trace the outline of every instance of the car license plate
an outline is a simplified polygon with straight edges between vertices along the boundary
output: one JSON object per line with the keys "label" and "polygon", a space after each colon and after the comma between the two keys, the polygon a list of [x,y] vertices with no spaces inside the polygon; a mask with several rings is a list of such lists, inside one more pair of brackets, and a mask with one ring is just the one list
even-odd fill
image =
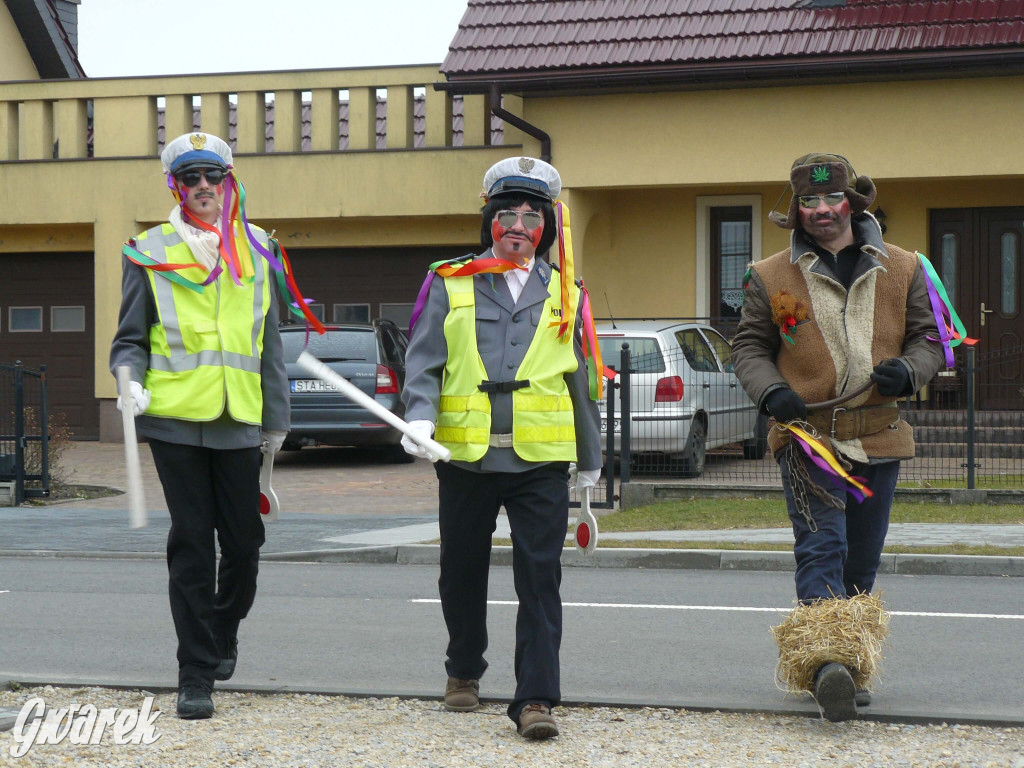
{"label": "car license plate", "polygon": [[290,392],[297,393],[338,392],[338,388],[331,384],[319,379],[300,379],[300,380],[290,380]]}
{"label": "car license plate", "polygon": [[[601,422],[601,431],[606,433],[607,429],[607,418],[602,415]],[[613,420],[613,428],[615,432],[620,432],[620,422],[617,418]]]}

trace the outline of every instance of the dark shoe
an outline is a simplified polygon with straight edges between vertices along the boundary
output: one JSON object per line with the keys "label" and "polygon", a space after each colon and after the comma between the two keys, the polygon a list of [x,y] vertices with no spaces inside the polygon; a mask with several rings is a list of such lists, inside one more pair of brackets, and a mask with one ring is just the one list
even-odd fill
{"label": "dark shoe", "polygon": [[479,696],[479,680],[473,679],[462,679],[449,677],[446,686],[444,698],[446,710],[463,712],[476,711],[480,707]]}
{"label": "dark shoe", "polygon": [[212,717],[214,710],[210,686],[199,684],[187,684],[180,688],[177,701],[177,714],[180,719],[206,719]]}
{"label": "dark shoe", "polygon": [[839,722],[851,719],[856,719],[857,715],[855,700],[856,691],[851,674],[845,666],[837,663],[830,663],[823,666],[818,672],[815,687],[814,697],[820,708],[824,717],[831,722]]}
{"label": "dark shoe", "polygon": [[866,707],[871,705],[871,693],[865,689],[857,689],[855,695],[855,703],[857,707]]}
{"label": "dark shoe", "polygon": [[237,662],[238,652],[238,643],[237,638],[232,637],[227,642],[227,647],[226,652],[222,650],[223,655],[219,663],[215,669],[214,676],[215,680],[222,681],[228,680],[233,676]]}
{"label": "dark shoe", "polygon": [[537,703],[532,703],[526,705],[520,713],[519,718],[518,733],[525,738],[538,740],[551,738],[557,736],[559,732],[555,721],[548,706]]}

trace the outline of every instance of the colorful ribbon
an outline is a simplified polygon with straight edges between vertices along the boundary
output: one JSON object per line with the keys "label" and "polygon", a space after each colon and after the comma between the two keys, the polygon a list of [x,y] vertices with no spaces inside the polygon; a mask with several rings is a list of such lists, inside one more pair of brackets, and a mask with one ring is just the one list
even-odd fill
{"label": "colorful ribbon", "polygon": [[978,340],[967,337],[965,327],[957,314],[940,278],[927,258],[919,252],[917,252],[925,277],[931,306],[939,335],[938,339],[929,335],[927,339],[941,342],[944,351],[946,367],[953,368],[955,364],[952,348],[963,343],[970,345],[976,344]]}
{"label": "colorful ribbon", "polygon": [[790,431],[791,437],[817,466],[828,474],[842,478],[849,484],[848,492],[852,494],[858,502],[863,502],[865,498],[873,497],[873,492],[867,487],[863,478],[850,475],[841,465],[832,453],[816,439],[795,424],[786,424],[780,423],[778,427]]}
{"label": "colorful ribbon", "polygon": [[580,280],[580,289],[582,304],[582,347],[583,353],[588,362],[588,374],[590,390],[590,396],[592,400],[599,401],[603,398],[603,383],[606,370],[602,359],[591,310],[589,294]]}
{"label": "colorful ribbon", "polygon": [[[223,271],[221,264],[226,264],[233,281],[240,286],[243,279],[250,282],[255,274],[253,248],[266,261],[274,273],[283,299],[291,313],[305,321],[308,331],[310,326],[322,335],[326,330],[323,325],[309,309],[310,300],[304,298],[295,281],[287,253],[278,240],[268,239],[280,251],[281,259],[275,255],[273,247],[269,248],[262,245],[249,224],[245,210],[246,192],[233,169],[229,169],[224,182],[224,195],[219,228],[194,218],[184,205],[171,173],[167,173],[167,185],[181,208],[183,219],[193,226],[217,234],[220,261],[201,285],[177,274],[177,270],[194,267],[205,269],[201,264],[159,264],[135,249],[134,240],[125,245],[122,253],[135,264],[160,272],[169,279],[189,289],[202,293],[203,287],[213,282]],[[244,236],[238,239],[244,249],[241,254],[236,243],[236,235],[244,232]],[[230,232],[230,237],[224,238],[223,232]]]}
{"label": "colorful ribbon", "polygon": [[475,259],[470,255],[456,259],[446,259],[432,263],[428,268],[428,272],[420,289],[410,317],[409,332],[410,338],[414,327],[426,304],[432,282],[435,274],[439,275],[444,278],[451,277],[471,276],[477,274],[493,274],[502,273],[515,269],[526,269],[526,267],[498,257],[490,257]]}
{"label": "colorful ribbon", "polygon": [[560,320],[550,323],[549,327],[558,326],[558,337],[564,342],[571,340],[573,336],[572,329],[575,322],[576,308],[576,292],[569,289],[575,283],[574,260],[571,235],[570,212],[567,206],[561,200],[556,200],[554,204],[557,224],[557,238],[559,257],[559,266],[562,315]]}

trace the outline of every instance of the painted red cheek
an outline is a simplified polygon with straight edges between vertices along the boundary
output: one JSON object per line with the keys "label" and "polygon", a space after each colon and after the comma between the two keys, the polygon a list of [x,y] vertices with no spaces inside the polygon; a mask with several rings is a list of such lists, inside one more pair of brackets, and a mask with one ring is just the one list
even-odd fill
{"label": "painted red cheek", "polygon": [[216,192],[219,196],[224,194],[224,188],[225,186],[223,182],[215,187]]}
{"label": "painted red cheek", "polygon": [[543,232],[543,224],[534,230],[530,232],[530,236],[534,249],[538,248],[540,243]]}
{"label": "painted red cheek", "polygon": [[501,240],[501,239],[508,230],[495,220],[492,222],[491,233],[492,239],[495,243]]}

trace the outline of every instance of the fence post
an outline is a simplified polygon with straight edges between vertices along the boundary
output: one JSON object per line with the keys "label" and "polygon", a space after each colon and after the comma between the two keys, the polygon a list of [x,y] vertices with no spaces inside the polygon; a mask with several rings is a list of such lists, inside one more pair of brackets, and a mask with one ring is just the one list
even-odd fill
{"label": "fence post", "polygon": [[975,375],[976,371],[975,362],[975,349],[973,345],[966,345],[966,389],[967,411],[966,461],[967,469],[967,488],[972,491],[975,487]]}
{"label": "fence post", "polygon": [[[631,459],[630,455],[631,423],[631,378],[630,374],[631,364],[631,355],[628,343],[624,343],[621,348],[620,361],[620,482],[627,483],[631,481]],[[609,432],[614,432],[613,411],[608,414],[611,421],[609,425]]]}
{"label": "fence post", "polygon": [[24,387],[21,361],[15,361],[14,377],[15,393],[15,506],[19,506],[24,500],[25,469],[24,464],[25,455],[24,434]]}
{"label": "fence post", "polygon": [[48,453],[49,433],[47,396],[47,384],[46,365],[40,365],[40,402],[41,422],[40,426],[41,446],[41,472],[42,494],[45,498],[50,496],[50,485]]}
{"label": "fence post", "polygon": [[619,386],[617,378],[607,379],[606,404],[606,438],[605,453],[606,457],[605,476],[607,487],[607,499],[612,509],[614,509],[614,494],[615,480],[614,465],[615,459],[614,436],[614,411],[615,389]]}

